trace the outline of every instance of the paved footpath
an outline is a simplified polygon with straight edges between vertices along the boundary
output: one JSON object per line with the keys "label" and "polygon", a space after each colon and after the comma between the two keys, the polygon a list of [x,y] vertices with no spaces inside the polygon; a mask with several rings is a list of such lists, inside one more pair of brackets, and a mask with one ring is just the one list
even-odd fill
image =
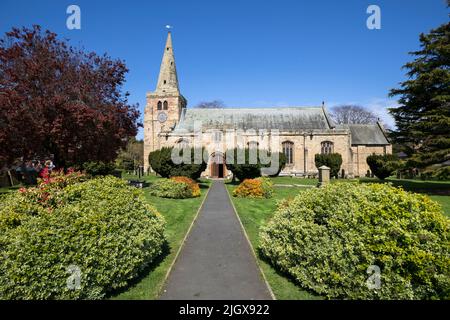
{"label": "paved footpath", "polygon": [[189,300],[218,299],[273,299],[257,265],[249,244],[244,234],[240,224],[236,216],[223,181],[217,180],[213,183],[202,208],[167,279],[160,299],[185,299]]}

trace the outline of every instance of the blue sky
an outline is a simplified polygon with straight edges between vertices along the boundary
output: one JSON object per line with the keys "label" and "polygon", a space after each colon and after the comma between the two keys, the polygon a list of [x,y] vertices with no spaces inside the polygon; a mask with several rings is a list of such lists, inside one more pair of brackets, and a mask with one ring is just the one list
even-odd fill
{"label": "blue sky", "polygon": [[[181,90],[191,106],[203,101],[220,99],[229,107],[256,107],[320,105],[323,100],[328,107],[346,103],[355,103],[363,105],[378,113],[387,122],[392,124],[385,111],[385,107],[397,105],[395,101],[386,97],[390,89],[406,78],[401,66],[411,59],[407,52],[419,49],[418,35],[448,21],[448,11],[443,0],[401,0],[291,1],[215,0],[153,1],[36,1],[2,0],[0,4],[0,30],[2,34],[15,26],[29,26],[39,24],[70,40],[70,44],[100,53],[107,53],[114,58],[122,58],[130,69],[124,89],[130,92],[130,102],[139,103],[141,112],[145,105],[145,93],[155,89],[167,31],[165,25],[172,25],[173,42]],[[67,30],[66,25],[66,9],[71,3],[81,7],[81,30]],[[373,3],[381,8],[381,30],[370,30],[366,27],[367,7]]]}

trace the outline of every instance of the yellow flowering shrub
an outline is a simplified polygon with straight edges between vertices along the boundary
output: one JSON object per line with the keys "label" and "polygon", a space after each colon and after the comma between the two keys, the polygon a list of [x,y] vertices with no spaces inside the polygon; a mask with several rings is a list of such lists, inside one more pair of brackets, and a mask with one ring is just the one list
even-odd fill
{"label": "yellow flowering shrub", "polygon": [[270,198],[273,193],[273,185],[269,178],[260,177],[255,179],[245,179],[233,192],[233,196],[237,197],[250,198]]}
{"label": "yellow flowering shrub", "polygon": [[192,197],[196,197],[200,196],[201,193],[200,188],[197,182],[196,182],[192,179],[188,177],[182,176],[173,176],[175,177],[171,177],[171,179],[178,182],[182,182],[188,184],[190,189],[191,189],[192,195]]}

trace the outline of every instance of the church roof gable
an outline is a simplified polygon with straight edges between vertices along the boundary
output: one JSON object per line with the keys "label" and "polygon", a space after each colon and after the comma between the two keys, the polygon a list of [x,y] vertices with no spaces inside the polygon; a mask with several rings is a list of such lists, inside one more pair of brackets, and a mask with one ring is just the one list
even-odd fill
{"label": "church roof gable", "polygon": [[390,144],[385,135],[379,124],[349,124],[348,126],[351,132],[352,145],[388,145]]}

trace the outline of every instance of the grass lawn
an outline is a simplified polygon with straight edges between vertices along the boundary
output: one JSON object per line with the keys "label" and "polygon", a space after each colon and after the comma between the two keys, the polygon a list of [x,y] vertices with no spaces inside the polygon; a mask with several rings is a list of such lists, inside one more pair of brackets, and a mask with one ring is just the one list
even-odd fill
{"label": "grass lawn", "polygon": [[12,187],[4,187],[0,188],[0,195],[6,194],[17,190],[23,186],[21,185],[16,185]]}
{"label": "grass lawn", "polygon": [[446,216],[450,218],[450,196],[431,195],[430,194],[430,198],[441,204],[441,205]]}
{"label": "grass lawn", "polygon": [[[293,299],[320,299],[320,297],[314,295],[302,289],[291,281],[286,275],[281,274],[276,270],[267,262],[262,259],[258,253],[257,249],[259,240],[259,228],[271,218],[276,208],[277,201],[283,199],[296,196],[300,192],[302,192],[303,188],[275,187],[274,197],[270,199],[248,199],[231,197],[240,218],[248,235],[253,247],[256,251],[258,262],[261,267],[266,278],[269,283],[276,298],[282,300]],[[231,196],[231,192],[237,185],[227,184],[228,190]],[[273,179],[276,180],[282,178],[292,179],[288,177],[281,177]],[[297,179],[300,180],[309,180],[307,179]]]}
{"label": "grass lawn", "polygon": [[316,186],[318,183],[318,179],[312,179],[302,178],[287,176],[280,176],[278,177],[271,178],[271,179],[274,184],[288,184],[292,185],[296,184],[305,185],[311,185]]}
{"label": "grass lawn", "polygon": [[[157,209],[164,217],[166,221],[166,229],[165,234],[167,238],[167,248],[164,254],[148,268],[144,271],[142,275],[137,279],[127,288],[113,295],[112,299],[157,299],[159,295],[168,270],[171,265],[180,246],[208,190],[209,183],[201,183],[202,194],[199,198],[185,199],[168,199],[151,196],[148,193],[148,188],[143,188],[146,198],[150,204],[154,205]],[[158,179],[156,176],[146,176],[140,180],[150,181]],[[137,180],[136,176],[125,175],[124,178]]]}

